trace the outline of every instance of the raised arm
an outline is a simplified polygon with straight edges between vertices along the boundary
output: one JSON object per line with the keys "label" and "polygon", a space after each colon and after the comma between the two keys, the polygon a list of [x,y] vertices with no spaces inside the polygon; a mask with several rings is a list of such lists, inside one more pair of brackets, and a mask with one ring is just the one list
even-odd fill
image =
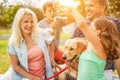
{"label": "raised arm", "polygon": [[100,38],[98,37],[96,32],[90,28],[88,26],[85,19],[84,18],[76,9],[73,9],[72,12],[76,22],[76,24],[83,33],[84,33],[86,38],[91,42],[94,48],[95,52],[95,54],[99,57],[103,59],[106,59],[102,56],[105,55],[102,45],[100,41]]}

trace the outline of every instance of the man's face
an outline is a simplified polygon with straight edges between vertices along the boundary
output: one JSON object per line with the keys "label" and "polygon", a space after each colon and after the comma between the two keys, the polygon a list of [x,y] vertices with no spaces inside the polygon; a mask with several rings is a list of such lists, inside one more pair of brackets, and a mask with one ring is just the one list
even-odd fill
{"label": "man's face", "polygon": [[51,21],[53,21],[54,17],[54,12],[53,8],[47,7],[45,13],[46,18]]}
{"label": "man's face", "polygon": [[104,15],[104,10],[105,12],[104,7],[104,6],[99,3],[98,0],[85,0],[85,9],[87,17],[87,19],[91,20],[92,21],[96,18],[100,17],[100,15],[101,17],[103,13]]}

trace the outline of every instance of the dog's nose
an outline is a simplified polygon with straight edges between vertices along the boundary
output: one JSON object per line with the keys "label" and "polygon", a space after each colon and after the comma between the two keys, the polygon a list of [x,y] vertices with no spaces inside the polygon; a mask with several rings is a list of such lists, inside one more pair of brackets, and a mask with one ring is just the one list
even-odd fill
{"label": "dog's nose", "polygon": [[66,59],[66,57],[64,56],[61,58]]}

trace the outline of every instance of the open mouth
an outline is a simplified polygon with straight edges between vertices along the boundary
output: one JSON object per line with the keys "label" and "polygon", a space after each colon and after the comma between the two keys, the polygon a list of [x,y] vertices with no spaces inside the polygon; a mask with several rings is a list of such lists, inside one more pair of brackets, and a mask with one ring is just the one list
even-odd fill
{"label": "open mouth", "polygon": [[67,59],[66,62],[68,64],[72,63],[77,56],[78,55],[74,55],[71,59]]}

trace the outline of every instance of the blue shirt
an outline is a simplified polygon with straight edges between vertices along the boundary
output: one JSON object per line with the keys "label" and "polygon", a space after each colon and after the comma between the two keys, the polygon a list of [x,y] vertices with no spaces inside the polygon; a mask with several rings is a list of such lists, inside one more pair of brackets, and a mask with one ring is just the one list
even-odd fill
{"label": "blue shirt", "polygon": [[[39,39],[37,43],[36,43],[42,51],[43,52],[46,65],[45,67],[46,69],[46,76],[47,78],[53,75],[53,73],[50,59],[47,46],[49,44],[53,41],[54,37],[52,36],[46,31],[42,29],[40,29],[39,34],[39,38],[37,39]],[[8,53],[14,55],[18,56],[18,59],[20,63],[20,66],[24,68],[27,72],[29,72],[28,65],[28,59],[27,48],[25,42],[25,41],[26,40],[22,39],[20,47],[15,46],[9,42],[8,49]],[[24,77],[16,72],[12,69],[12,65],[10,70],[12,71],[12,80],[22,80]]]}

